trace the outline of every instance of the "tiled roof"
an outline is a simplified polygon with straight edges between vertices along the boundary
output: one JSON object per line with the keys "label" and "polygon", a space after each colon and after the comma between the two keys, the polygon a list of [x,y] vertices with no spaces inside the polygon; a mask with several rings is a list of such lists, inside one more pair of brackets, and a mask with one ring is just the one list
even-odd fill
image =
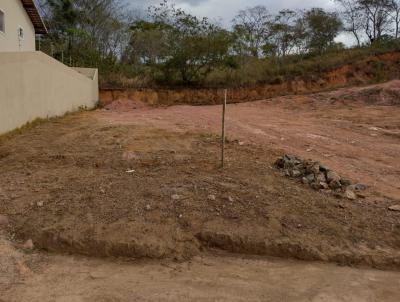
{"label": "tiled roof", "polygon": [[45,34],[47,33],[47,29],[43,21],[33,0],[21,0],[22,3],[35,29],[35,33],[38,34]]}

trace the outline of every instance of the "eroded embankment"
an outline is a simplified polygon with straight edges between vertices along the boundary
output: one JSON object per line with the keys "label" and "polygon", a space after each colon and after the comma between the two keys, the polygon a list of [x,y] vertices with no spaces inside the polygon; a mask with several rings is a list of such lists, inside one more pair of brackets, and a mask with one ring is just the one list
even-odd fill
{"label": "eroded embankment", "polygon": [[[262,84],[254,86],[229,89],[229,102],[235,103],[266,99],[276,96],[294,94],[303,94],[317,92],[347,86],[364,85],[391,79],[399,78],[400,74],[400,52],[394,52],[370,57],[361,61],[346,65],[326,73],[326,74],[317,78],[313,77],[299,78],[275,84]],[[105,106],[115,101],[122,100],[131,100],[137,103],[143,103],[153,105],[172,105],[179,104],[202,105],[220,104],[223,96],[223,89],[195,89],[184,88],[180,89],[102,89],[100,92],[100,105]]]}

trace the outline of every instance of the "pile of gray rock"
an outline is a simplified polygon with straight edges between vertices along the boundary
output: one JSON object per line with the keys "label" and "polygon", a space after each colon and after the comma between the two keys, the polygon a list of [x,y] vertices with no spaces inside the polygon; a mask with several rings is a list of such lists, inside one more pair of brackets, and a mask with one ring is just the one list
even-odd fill
{"label": "pile of gray rock", "polygon": [[304,184],[308,185],[315,190],[334,194],[339,197],[344,197],[353,200],[364,196],[361,192],[365,190],[367,186],[360,184],[353,184],[350,180],[343,178],[338,174],[320,163],[309,159],[305,160],[293,155],[284,155],[275,162],[276,167],[283,171],[286,176],[298,179]]}

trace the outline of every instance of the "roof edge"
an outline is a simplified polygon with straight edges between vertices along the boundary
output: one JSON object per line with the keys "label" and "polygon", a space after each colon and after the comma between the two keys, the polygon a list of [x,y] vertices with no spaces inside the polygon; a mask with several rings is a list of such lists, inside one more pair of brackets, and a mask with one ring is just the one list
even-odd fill
{"label": "roof edge", "polygon": [[21,0],[21,2],[31,21],[34,27],[36,35],[37,34],[47,34],[48,32],[43,20],[39,13],[38,9],[36,6],[35,2],[32,0]]}

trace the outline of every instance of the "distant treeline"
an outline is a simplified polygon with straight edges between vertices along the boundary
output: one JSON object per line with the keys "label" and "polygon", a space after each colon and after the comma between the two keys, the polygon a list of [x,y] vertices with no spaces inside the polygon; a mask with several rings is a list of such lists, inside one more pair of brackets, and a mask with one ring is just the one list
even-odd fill
{"label": "distant treeline", "polygon": [[[38,45],[39,49],[68,64],[78,66],[99,67],[102,85],[139,87],[188,85],[203,86],[245,85],[254,83],[279,81],[291,76],[303,75],[310,72],[321,72],[355,56],[372,53],[376,51],[395,50],[399,46],[400,0],[337,0],[338,11],[327,11],[321,8],[294,11],[288,9],[273,13],[262,5],[240,11],[232,21],[232,27],[228,29],[209,19],[196,17],[176,7],[166,0],[158,5],[149,7],[145,14],[132,10],[124,0],[39,0],[39,4],[50,33],[40,38]],[[335,42],[336,37],[343,32],[350,33],[356,42],[354,49],[346,49],[342,43]]]}

